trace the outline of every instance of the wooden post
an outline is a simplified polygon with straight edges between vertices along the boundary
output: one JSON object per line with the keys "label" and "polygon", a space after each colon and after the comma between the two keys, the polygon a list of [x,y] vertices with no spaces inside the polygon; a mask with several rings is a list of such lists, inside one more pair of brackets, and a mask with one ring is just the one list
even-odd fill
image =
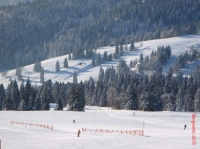
{"label": "wooden post", "polygon": [[144,120],[143,122],[143,136],[144,134]]}

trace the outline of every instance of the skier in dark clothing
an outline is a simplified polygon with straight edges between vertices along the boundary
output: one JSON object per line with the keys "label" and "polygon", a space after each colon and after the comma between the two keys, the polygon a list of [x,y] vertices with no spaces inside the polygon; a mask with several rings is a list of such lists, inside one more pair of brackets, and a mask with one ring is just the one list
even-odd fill
{"label": "skier in dark clothing", "polygon": [[75,119],[74,118],[73,123],[75,123]]}
{"label": "skier in dark clothing", "polygon": [[81,132],[79,128],[78,132],[77,137],[79,137]]}
{"label": "skier in dark clothing", "polygon": [[185,123],[184,127],[184,131],[186,129],[187,125]]}

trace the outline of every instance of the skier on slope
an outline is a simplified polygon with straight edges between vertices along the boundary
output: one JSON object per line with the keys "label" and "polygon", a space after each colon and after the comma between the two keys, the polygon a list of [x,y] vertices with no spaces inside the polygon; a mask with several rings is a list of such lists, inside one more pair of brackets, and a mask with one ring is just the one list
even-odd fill
{"label": "skier on slope", "polygon": [[79,137],[81,132],[79,128],[78,132],[77,137]]}
{"label": "skier on slope", "polygon": [[184,127],[184,131],[186,129],[187,125],[185,123]]}

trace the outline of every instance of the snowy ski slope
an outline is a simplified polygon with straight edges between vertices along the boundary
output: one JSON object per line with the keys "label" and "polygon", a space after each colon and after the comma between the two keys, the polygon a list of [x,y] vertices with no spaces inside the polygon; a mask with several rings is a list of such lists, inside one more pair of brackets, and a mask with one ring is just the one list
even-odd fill
{"label": "snowy ski slope", "polygon": [[[196,113],[195,122],[196,134],[196,145],[192,145],[192,113],[188,112],[151,112],[135,111],[135,117],[132,110],[112,110],[109,108],[92,107],[86,106],[85,112],[57,111],[0,111],[0,137],[2,145],[2,149],[198,149],[200,146],[200,113]],[[125,130],[143,130],[143,122],[144,124],[144,136],[115,133],[103,133],[94,131],[90,132],[81,132],[80,137],[77,137],[77,131],[82,128],[93,129]],[[11,121],[38,124],[50,125],[54,127],[54,130],[50,130],[43,128],[29,126],[11,125]],[[183,130],[185,123],[187,126],[186,130]],[[75,118],[76,124],[72,123]]]}

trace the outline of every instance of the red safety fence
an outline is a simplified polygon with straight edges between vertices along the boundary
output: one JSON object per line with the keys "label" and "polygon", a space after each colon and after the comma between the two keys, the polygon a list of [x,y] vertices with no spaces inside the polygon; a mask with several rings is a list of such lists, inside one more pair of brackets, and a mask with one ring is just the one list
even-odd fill
{"label": "red safety fence", "polygon": [[36,124],[21,122],[15,122],[11,121],[11,124],[14,125],[20,125],[24,126],[28,127],[26,126],[35,127],[39,127],[48,129],[53,130],[53,126],[40,124]]}
{"label": "red safety fence", "polygon": [[123,134],[138,135],[143,136],[144,134],[143,130],[130,130],[132,131],[128,130],[115,130],[101,129],[92,129],[82,128],[82,132],[93,132],[108,133],[118,133]]}

